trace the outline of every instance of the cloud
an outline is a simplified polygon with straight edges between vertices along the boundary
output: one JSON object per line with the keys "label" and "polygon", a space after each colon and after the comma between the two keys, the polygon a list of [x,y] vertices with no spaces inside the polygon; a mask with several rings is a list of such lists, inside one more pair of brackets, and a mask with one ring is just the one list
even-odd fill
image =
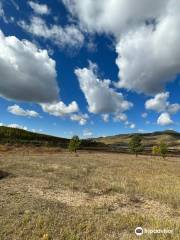
{"label": "cloud", "polygon": [[10,36],[6,37],[0,30],[0,96],[9,99],[24,101],[35,102],[51,102],[57,100],[59,91],[56,80],[56,65],[55,61],[48,56],[48,51],[39,49],[35,45],[30,42],[26,40],[20,40],[14,36]]}
{"label": "cloud", "polygon": [[28,129],[26,128],[28,127],[17,124],[11,124],[7,125],[8,127],[21,129],[26,130]]}
{"label": "cloud", "polygon": [[173,122],[171,118],[169,113],[165,112],[163,113],[159,116],[159,117],[157,121],[157,124],[162,125],[160,126],[165,126],[173,124]]}
{"label": "cloud", "polygon": [[146,131],[143,129],[138,129],[138,132],[143,133]]}
{"label": "cloud", "polygon": [[145,102],[145,108],[148,110],[153,110],[157,112],[161,112],[166,110],[168,104],[167,101],[169,97],[169,93],[167,92],[165,93],[161,93],[157,94],[154,98],[150,99]]}
{"label": "cloud", "polygon": [[89,138],[93,136],[93,133],[90,131],[92,130],[86,129],[83,131],[83,135],[85,138]]}
{"label": "cloud", "polygon": [[148,114],[146,113],[142,113],[141,117],[142,115],[142,118],[147,118]]}
{"label": "cloud", "polygon": [[15,0],[11,0],[11,2],[17,11],[21,10],[20,9],[19,5],[17,4]]}
{"label": "cloud", "polygon": [[172,81],[176,79],[176,75],[180,72],[180,51],[179,47],[180,37],[179,27],[180,21],[180,16],[178,10],[177,10],[180,6],[180,2],[172,0],[168,7],[168,10],[165,11],[165,15],[161,17],[155,27],[151,25],[145,25],[141,27],[136,28],[130,31],[121,38],[116,48],[118,58],[116,62],[120,70],[119,75],[120,80],[118,84],[119,88],[124,88],[135,91],[141,93],[150,94],[155,94],[159,92],[163,91],[167,83]]}
{"label": "cloud", "polygon": [[119,113],[115,115],[114,120],[116,122],[123,122],[127,121],[127,115],[123,113]]}
{"label": "cloud", "polygon": [[170,104],[168,100],[169,96],[170,96],[169,92],[164,92],[166,93],[160,93],[156,95],[155,96],[155,97],[150,99],[145,102],[145,108],[148,110],[152,110],[158,112],[158,113],[163,112],[167,112],[171,114],[173,114],[177,113],[180,109],[180,105],[176,103],[174,104]]}
{"label": "cloud", "polygon": [[136,128],[136,124],[128,121],[129,120],[125,121],[125,125],[127,129],[128,126],[131,130],[132,129]]}
{"label": "cloud", "polygon": [[175,114],[180,111],[180,104],[176,103],[174,104],[169,104],[167,108],[167,111],[171,114]]}
{"label": "cloud", "polygon": [[84,42],[84,37],[82,33],[76,25],[67,25],[63,27],[59,25],[52,25],[48,26],[45,21],[41,18],[39,17],[33,16],[30,21],[30,23],[24,22],[26,21],[21,21],[18,23],[23,29],[32,34],[38,37],[42,37],[42,38],[50,40],[54,44],[55,44],[60,47],[73,47],[78,48],[82,47],[82,46]]}
{"label": "cloud", "polygon": [[66,105],[61,101],[58,102],[50,103],[41,104],[41,106],[44,112],[49,113],[49,114],[54,116],[59,117],[65,116],[79,111],[79,108],[76,102],[74,101],[68,105]]}
{"label": "cloud", "polygon": [[133,123],[132,124],[131,123],[129,127],[132,129],[133,129],[137,126]]}
{"label": "cloud", "polygon": [[86,0],[63,0],[64,3],[74,17],[78,19],[79,23],[82,27],[90,32],[105,33],[109,35],[113,35],[115,39],[116,49],[118,56],[116,62],[119,68],[119,81],[116,86],[141,93],[153,95],[163,91],[168,83],[176,79],[176,75],[180,72],[180,47],[179,49],[180,35],[179,27],[180,23],[180,16],[179,11],[180,5],[180,1],[174,0],[159,0],[155,1],[149,0],[145,0],[141,1],[137,0],[103,0],[92,1]]}
{"label": "cloud", "polygon": [[113,88],[110,88],[111,80],[107,79],[102,80],[98,78],[97,73],[97,65],[95,64],[90,63],[90,64],[89,68],[85,68],[81,69],[79,68],[75,70],[75,73],[79,81],[81,90],[82,90],[88,103],[88,108],[89,112],[96,114],[107,114],[117,112],[122,112],[128,110],[132,107],[132,103],[126,101],[121,93],[117,93]]}
{"label": "cloud", "polygon": [[[118,84],[119,87],[128,89],[129,90],[134,90],[140,93],[153,94],[157,93],[163,90],[166,84],[174,79],[175,79],[176,74],[180,72],[180,52],[178,53],[177,47],[180,40],[180,35],[176,28],[172,34],[167,34],[167,30],[172,27],[171,20],[164,29],[159,29],[159,32],[153,32],[153,30],[148,29],[144,27],[136,32],[130,33],[123,37],[117,47],[117,52],[119,56],[116,62],[120,70],[119,74],[120,80]],[[165,51],[165,46],[169,46],[167,47]]]}
{"label": "cloud", "polygon": [[20,116],[31,117],[36,118],[34,117],[39,117],[39,113],[35,112],[37,111],[29,110],[25,110],[19,106],[15,104],[16,105],[9,106],[7,110],[8,110],[8,112],[12,113],[12,114]]}
{"label": "cloud", "polygon": [[31,1],[28,2],[29,5],[33,10],[36,14],[44,15],[48,15],[50,12],[50,10],[46,4],[41,4]]}
{"label": "cloud", "polygon": [[92,32],[104,33],[113,34],[119,37],[120,34],[128,29],[140,24],[147,19],[152,19],[157,17],[162,14],[162,13],[166,8],[168,0],[156,0],[153,4],[151,0],[136,1],[126,0],[98,0],[94,1],[86,0],[62,0],[66,6],[75,18],[76,16],[79,20],[81,25],[88,30]]}
{"label": "cloud", "polygon": [[75,121],[80,122],[78,123],[82,126],[86,124],[89,117],[88,114],[74,114],[70,116],[70,119],[73,121]]}
{"label": "cloud", "polygon": [[16,128],[25,130],[29,130],[28,129],[26,126],[20,125],[15,123],[9,124],[0,123],[0,126],[4,126],[12,128]]}
{"label": "cloud", "polygon": [[108,114],[102,114],[101,116],[104,122],[108,122],[109,120],[110,115]]}
{"label": "cloud", "polygon": [[2,2],[0,2],[0,18],[2,18],[2,20],[6,23],[8,23],[8,20],[6,16],[4,11]]}

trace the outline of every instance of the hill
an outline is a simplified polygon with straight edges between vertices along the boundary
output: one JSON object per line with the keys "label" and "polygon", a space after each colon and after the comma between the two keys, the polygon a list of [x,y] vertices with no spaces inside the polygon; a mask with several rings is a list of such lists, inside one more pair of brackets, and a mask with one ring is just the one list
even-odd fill
{"label": "hill", "polygon": [[[22,129],[0,126],[0,144],[19,145],[27,145],[53,147],[67,148],[69,143],[69,139],[65,138],[57,137],[44,134],[36,133],[28,131]],[[100,143],[91,139],[86,139],[88,140],[82,140],[80,148],[82,149],[93,150],[97,150],[101,149],[101,150],[106,147],[105,144],[101,143],[100,141]]]}
{"label": "hill", "polygon": [[3,126],[0,126],[0,143],[3,144],[30,144],[38,146],[44,145],[42,146],[56,146],[67,147],[67,145],[69,141],[68,139],[42,134],[32,132],[16,128],[12,128]]}
{"label": "hill", "polygon": [[[58,137],[48,135],[44,134],[36,133],[20,129],[7,127],[3,126],[0,126],[0,144],[18,145],[22,146],[23,145],[28,146],[26,145],[38,146],[67,148],[69,143],[69,139]],[[119,134],[119,135],[90,139],[82,140],[81,144],[80,149],[87,150],[107,151],[124,152],[128,152],[128,144],[131,138],[135,134]],[[163,140],[169,147],[170,153],[176,154],[180,154],[180,133],[172,131],[165,131],[159,132],[138,134],[142,136],[145,153],[151,153],[152,146],[156,145]]]}
{"label": "hill", "polygon": [[[148,133],[136,133],[142,137],[144,146],[145,146],[145,151],[150,153],[152,146],[156,145],[162,141],[163,141],[169,146],[170,152],[177,153],[177,152],[180,153],[180,133],[174,131],[171,131],[167,130],[167,131]],[[115,150],[125,152],[128,150],[128,144],[131,138],[134,134],[121,134],[119,135],[104,137],[97,138],[96,141],[106,144],[110,148],[113,150]]]}

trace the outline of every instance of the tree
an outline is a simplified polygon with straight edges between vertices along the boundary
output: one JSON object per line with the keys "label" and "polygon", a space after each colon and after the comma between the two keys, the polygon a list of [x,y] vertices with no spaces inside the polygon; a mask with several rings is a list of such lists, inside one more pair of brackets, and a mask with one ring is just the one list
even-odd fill
{"label": "tree", "polygon": [[159,155],[160,153],[160,147],[158,146],[153,146],[152,149],[152,154],[155,155]]}
{"label": "tree", "polygon": [[155,146],[153,146],[152,150],[152,154],[155,155],[160,155],[165,159],[166,156],[168,152],[168,148],[167,144],[162,141],[159,145]]}
{"label": "tree", "polygon": [[134,135],[131,139],[129,143],[129,147],[130,151],[131,152],[137,155],[136,156],[137,158],[138,154],[138,153],[142,152],[144,148],[142,144],[142,137],[139,135]]}
{"label": "tree", "polygon": [[81,142],[78,136],[73,136],[69,143],[69,147],[68,147],[70,152],[75,152],[76,154],[76,152],[79,147],[81,143]]}
{"label": "tree", "polygon": [[167,144],[162,141],[159,146],[161,156],[162,156],[164,160],[165,158],[166,157],[168,152],[168,148]]}

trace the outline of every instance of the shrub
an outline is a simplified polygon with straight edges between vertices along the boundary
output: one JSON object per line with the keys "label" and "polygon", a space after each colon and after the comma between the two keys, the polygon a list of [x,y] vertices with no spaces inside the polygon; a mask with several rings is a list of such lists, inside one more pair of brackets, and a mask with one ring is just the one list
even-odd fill
{"label": "shrub", "polygon": [[152,154],[155,155],[159,155],[160,153],[160,147],[158,146],[153,146],[152,149]]}
{"label": "shrub", "polygon": [[168,147],[166,143],[162,142],[157,146],[153,146],[152,150],[152,154],[155,155],[161,155],[164,159],[167,155],[168,151]]}

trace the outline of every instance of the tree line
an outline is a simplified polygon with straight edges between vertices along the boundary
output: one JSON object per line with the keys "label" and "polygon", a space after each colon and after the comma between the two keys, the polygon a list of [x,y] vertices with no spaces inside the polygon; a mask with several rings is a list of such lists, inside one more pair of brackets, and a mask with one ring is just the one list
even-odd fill
{"label": "tree line", "polygon": [[[137,156],[144,151],[144,147],[142,141],[143,140],[141,136],[137,134],[133,136],[129,142],[129,148],[130,152],[135,154]],[[157,155],[157,156],[159,155],[163,157],[164,159],[167,155],[168,151],[168,146],[165,142],[161,141],[159,144],[152,147],[152,155]]]}
{"label": "tree line", "polygon": [[[136,155],[137,158],[138,154],[143,153],[144,149],[143,143],[143,139],[140,135],[136,134],[132,136],[131,140],[130,140],[128,145],[129,147],[129,152]],[[152,147],[152,154],[155,155],[159,155],[163,157],[164,158],[166,157],[168,152],[168,148],[167,144],[162,141],[157,145]],[[74,152],[76,153],[82,142],[79,138],[78,136],[73,136],[69,143],[69,147],[68,147],[70,152]]]}

